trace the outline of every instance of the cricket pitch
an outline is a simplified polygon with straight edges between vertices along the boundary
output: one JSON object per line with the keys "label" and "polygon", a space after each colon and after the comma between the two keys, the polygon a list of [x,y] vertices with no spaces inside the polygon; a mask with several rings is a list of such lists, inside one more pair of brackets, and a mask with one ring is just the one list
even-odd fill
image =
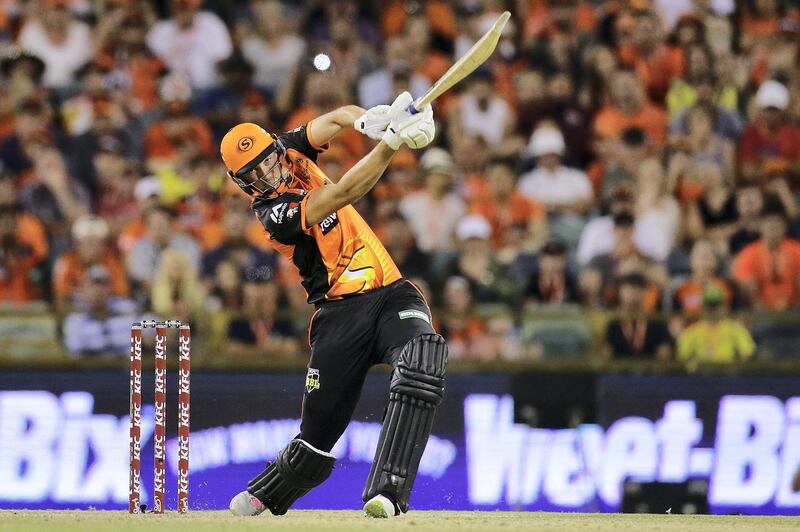
{"label": "cricket pitch", "polygon": [[160,530],[172,532],[276,531],[303,531],[404,530],[417,532],[482,531],[490,530],[552,532],[576,531],[621,532],[629,531],[644,532],[742,532],[747,531],[760,532],[800,530],[800,517],[758,516],[697,516],[630,514],[586,514],[572,513],[416,511],[392,520],[378,520],[366,518],[359,511],[290,511],[287,515],[278,517],[266,514],[256,517],[236,517],[225,511],[191,511],[184,516],[173,512],[160,515],[133,515],[119,511],[46,511],[2,510],[0,514],[0,531],[19,532],[50,530],[62,532],[118,532]]}

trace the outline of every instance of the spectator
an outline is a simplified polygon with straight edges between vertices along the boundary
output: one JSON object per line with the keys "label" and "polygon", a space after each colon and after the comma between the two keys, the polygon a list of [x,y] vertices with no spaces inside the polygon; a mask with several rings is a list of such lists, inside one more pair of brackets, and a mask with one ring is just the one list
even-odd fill
{"label": "spectator", "polygon": [[705,240],[699,240],[694,243],[690,257],[690,277],[680,285],[675,294],[675,306],[686,316],[695,316],[700,314],[703,308],[702,301],[704,290],[711,286],[720,290],[724,296],[724,304],[731,305],[733,295],[731,288],[725,279],[720,276],[718,261],[711,243]]}
{"label": "spectator", "polygon": [[280,293],[279,284],[269,276],[252,279],[246,282],[243,288],[243,312],[232,317],[228,325],[228,343],[235,350],[243,350],[257,348],[259,353],[266,352],[273,354],[293,354],[297,352],[300,346],[297,333],[291,320],[278,314],[278,306]]}
{"label": "spectator", "polygon": [[28,152],[34,163],[33,176],[20,191],[19,198],[22,205],[27,211],[35,215],[44,225],[50,238],[50,247],[53,252],[60,253],[68,247],[68,232],[73,223],[88,212],[90,200],[88,191],[78,182],[69,173],[61,153],[55,148],[46,144],[34,144]]}
{"label": "spectator", "polygon": [[80,218],[73,224],[71,233],[75,248],[65,252],[57,258],[53,267],[53,292],[55,307],[58,312],[63,313],[72,308],[81,308],[84,303],[81,299],[84,276],[91,266],[102,265],[108,277],[109,288],[114,296],[121,298],[127,298],[129,294],[128,282],[124,266],[116,251],[108,242],[109,228],[105,220],[95,215],[87,215]]}
{"label": "spectator", "polygon": [[250,221],[248,211],[229,209],[224,212],[222,222],[222,234],[217,245],[205,253],[202,258],[201,276],[205,279],[212,277],[219,264],[224,261],[231,261],[249,280],[267,275],[271,277],[277,268],[277,258],[275,252],[269,252],[250,243],[247,239],[247,228]]}
{"label": "spectator", "polygon": [[693,364],[701,362],[730,363],[741,361],[750,358],[754,354],[756,346],[748,330],[739,322],[727,316],[727,309],[724,292],[717,287],[709,286],[703,292],[703,302],[704,314],[703,318],[685,329],[678,338],[677,345],[677,358],[681,361]]}
{"label": "spectator", "polygon": [[130,349],[130,325],[141,318],[137,316],[135,304],[131,301],[114,296],[109,272],[104,266],[97,264],[90,267],[81,281],[81,298],[85,303],[85,309],[71,313],[66,317],[63,327],[64,343],[71,357],[126,356]]}
{"label": "spectator", "polygon": [[[5,81],[7,92],[3,95],[10,108],[19,108],[24,102],[33,98],[40,89],[42,79],[45,68],[45,64],[40,58],[25,51],[18,46],[6,46],[6,52],[0,62],[0,73]],[[2,134],[14,133],[7,128]],[[0,143],[5,140],[4,136],[0,136]]]}
{"label": "spectator", "polygon": [[512,303],[516,301],[520,295],[513,282],[509,277],[505,267],[500,264],[492,251],[490,242],[491,226],[483,217],[476,215],[469,215],[461,218],[456,229],[456,233],[459,243],[459,254],[449,267],[449,275],[462,277],[468,282],[475,301],[481,303],[501,302]]}
{"label": "spectator", "polygon": [[635,233],[634,218],[631,212],[621,212],[613,217],[613,247],[609,253],[594,257],[580,275],[579,280],[587,305],[611,305],[616,297],[615,279],[633,271],[644,275],[650,283],[647,290],[645,304],[646,310],[653,310],[658,306],[660,286],[664,284],[665,275],[663,268],[644,256],[638,248],[634,238]]}
{"label": "spectator", "polygon": [[662,102],[674,79],[682,77],[684,69],[684,58],[681,50],[668,44],[664,38],[661,22],[656,13],[649,10],[639,11],[635,18],[635,23],[633,33],[633,41],[630,45],[620,47],[619,53],[622,64],[635,70],[648,92],[651,99],[657,102]]}
{"label": "spectator", "polygon": [[[713,129],[716,134],[729,141],[737,141],[744,127],[744,122],[736,107],[736,87],[728,86],[721,90],[718,84],[718,77],[711,71],[704,71],[696,74],[690,85],[685,82],[679,81],[667,97],[670,104],[670,134],[677,136],[688,134],[688,119],[689,111],[696,106],[713,110]],[[674,90],[676,94],[672,97],[681,102],[670,102],[670,98]],[[681,89],[687,93],[680,96]]]}
{"label": "spectator", "polygon": [[197,267],[185,253],[175,248],[167,248],[159,255],[159,261],[154,274],[152,283],[151,296],[152,309],[156,314],[165,319],[175,319],[185,322],[196,322],[200,320],[205,296],[203,288],[198,275]]}
{"label": "spectator", "polygon": [[607,153],[605,157],[595,162],[588,168],[594,187],[601,199],[607,199],[611,190],[619,186],[626,186],[631,188],[635,186],[640,166],[652,155],[653,149],[649,143],[646,135],[642,129],[637,127],[626,128],[622,133],[621,141],[615,144],[615,148]]}
{"label": "spectator", "polygon": [[42,266],[48,255],[48,245],[43,226],[35,217],[22,211],[16,202],[13,176],[4,172],[0,179],[0,302],[13,302],[22,303],[42,298],[46,293],[42,284]]}
{"label": "spectator", "polygon": [[620,70],[611,78],[609,99],[610,103],[599,110],[594,120],[593,127],[596,136],[601,143],[599,148],[601,153],[607,150],[608,141],[615,141],[619,139],[622,132],[629,127],[639,127],[645,132],[650,143],[656,146],[661,146],[665,138],[665,112],[660,108],[647,102],[644,90],[639,80],[633,72],[625,70]]}
{"label": "spectator", "polygon": [[515,188],[516,182],[513,168],[511,162],[501,159],[496,159],[490,165],[488,173],[488,194],[475,197],[469,204],[469,212],[484,217],[492,227],[492,244],[495,250],[501,251],[507,258],[511,258],[524,249],[536,249],[547,236],[547,226],[544,208],[537,202],[526,197]]}
{"label": "spectator", "polygon": [[43,84],[47,87],[66,90],[74,80],[74,73],[89,60],[93,47],[91,31],[87,25],[74,19],[70,9],[71,0],[43,0],[40,4],[39,17],[26,22],[20,31],[18,42],[21,47],[41,59],[45,65]]}
{"label": "spectator", "polygon": [[686,120],[687,134],[683,136],[673,137],[672,144],[686,153],[690,161],[696,164],[709,163],[717,166],[725,179],[729,181],[734,175],[734,167],[735,151],[732,143],[714,131],[713,127],[714,121],[714,108],[702,105],[696,105],[687,111]]}
{"label": "spectator", "polygon": [[406,278],[424,277],[430,273],[431,263],[430,257],[417,246],[409,225],[405,218],[398,213],[392,213],[383,225],[383,236],[382,241],[393,260]]}
{"label": "spectator", "polygon": [[368,73],[374,71],[378,66],[378,58],[368,43],[363,41],[361,33],[353,30],[353,25],[357,24],[358,12],[354,3],[341,2],[337,10],[328,11],[328,34],[329,40],[323,48],[337,69],[337,75],[350,87],[357,85],[359,79]]}
{"label": "spectator", "polygon": [[635,233],[634,238],[637,246],[646,257],[658,262],[663,262],[668,258],[678,237],[680,226],[680,207],[674,198],[663,168],[659,161],[651,159],[642,163],[638,171],[637,195],[635,209]]}
{"label": "spectator", "polygon": [[200,90],[209,88],[218,84],[216,64],[230,55],[233,49],[229,32],[223,21],[214,13],[200,10],[202,0],[170,0],[169,4],[172,17],[158,22],[151,28],[147,36],[147,45],[172,71],[186,78],[193,88]]}
{"label": "spectator", "polygon": [[174,226],[174,213],[167,208],[162,206],[154,206],[144,213],[145,234],[136,243],[131,252],[126,258],[128,272],[133,282],[145,289],[150,290],[162,252],[168,248],[176,249],[185,255],[188,264],[195,268],[199,265],[201,254],[200,248],[195,240],[188,236],[177,231]]}
{"label": "spectator", "polygon": [[789,106],[790,96],[787,87],[775,80],[766,80],[759,88],[754,100],[757,113],[754,121],[744,129],[739,144],[738,160],[741,176],[745,179],[751,181],[760,179],[766,174],[773,172],[785,173],[790,172],[795,175],[800,175],[800,127],[788,121],[786,112]]}
{"label": "spectator", "polygon": [[[590,158],[591,125],[591,114],[574,97],[575,87],[571,77],[566,72],[558,72],[547,78],[547,118],[553,120],[563,134],[566,143],[564,158],[569,164],[582,167],[588,163]],[[529,138],[533,128],[523,131],[524,137]]]}
{"label": "spectator", "polygon": [[242,53],[255,70],[255,84],[262,89],[274,94],[287,80],[298,64],[303,59],[306,49],[306,42],[295,32],[292,22],[285,17],[285,9],[278,0],[260,0],[253,3],[252,7],[257,26],[254,33],[247,35],[241,43]]}
{"label": "spectator", "polygon": [[735,258],[733,273],[734,279],[740,284],[749,300],[757,309],[784,311],[797,307],[800,288],[800,242],[786,238],[786,223],[782,210],[774,209],[763,214],[761,225],[761,239],[746,246]]}
{"label": "spectator", "polygon": [[519,191],[527,197],[540,203],[549,211],[583,214],[589,206],[592,199],[592,188],[588,178],[584,172],[562,165],[561,159],[565,149],[564,139],[560,131],[555,126],[545,125],[534,131],[528,146],[528,153],[537,159],[537,168],[521,176],[518,185]]}
{"label": "spectator", "polygon": [[525,294],[527,302],[549,306],[557,306],[572,303],[580,303],[580,294],[576,279],[567,267],[566,247],[563,242],[556,240],[550,240],[540,249],[537,264],[527,284]]}
{"label": "spectator", "polygon": [[440,330],[447,342],[449,355],[455,359],[464,358],[471,358],[481,354],[473,352],[472,348],[477,340],[485,334],[485,328],[480,318],[474,314],[473,302],[469,282],[461,276],[448,278],[443,289],[443,301]]}
{"label": "spectator", "polygon": [[366,109],[376,105],[389,103],[395,95],[407,90],[412,94],[424,94],[430,86],[430,82],[423,76],[412,71],[410,43],[405,36],[395,36],[387,39],[384,43],[383,61],[382,67],[364,76],[358,83],[358,94],[359,104]]}
{"label": "spectator", "polygon": [[165,166],[174,167],[198,154],[211,155],[214,151],[213,134],[208,124],[202,119],[189,113],[189,102],[193,92],[186,79],[176,75],[170,75],[163,79],[159,93],[163,106],[163,116],[149,126],[146,133],[144,146],[145,154],[150,169],[156,170]]}
{"label": "spectator", "polygon": [[[579,265],[585,266],[595,257],[609,253],[614,249],[615,243],[614,230],[615,224],[614,220],[615,216],[624,212],[629,213],[633,211],[634,205],[633,188],[627,184],[620,184],[611,189],[608,198],[602,203],[603,215],[592,219],[584,227],[578,244],[576,258]],[[638,240],[638,234],[634,237]]]}
{"label": "spectator", "polygon": [[452,252],[455,248],[454,232],[456,224],[466,210],[464,203],[452,190],[454,175],[454,166],[452,158],[445,150],[431,147],[423,156],[420,162],[422,172],[423,188],[407,195],[399,204],[399,209],[408,222],[420,249],[428,253]]}
{"label": "spectator", "polygon": [[736,191],[736,203],[737,223],[735,232],[730,236],[728,249],[730,256],[735,256],[749,244],[760,239],[760,219],[764,206],[764,197],[758,185],[752,182],[741,187]]}
{"label": "spectator", "polygon": [[136,201],[137,208],[136,217],[130,220],[125,221],[118,233],[117,246],[124,256],[128,256],[132,251],[136,244],[146,233],[146,229],[144,219],[144,214],[151,208],[159,206],[162,203],[160,197],[162,189],[160,182],[155,176],[148,176],[138,180],[134,186],[133,196]]}
{"label": "spectator", "polygon": [[480,69],[470,76],[465,93],[460,96],[457,103],[452,106],[452,110],[448,117],[449,128],[448,134],[451,139],[465,134],[471,134],[481,136],[491,147],[499,149],[501,144],[512,132],[515,125],[515,119],[511,108],[508,103],[494,92],[490,73]]}
{"label": "spectator", "polygon": [[686,232],[691,239],[708,238],[718,252],[723,253],[727,249],[729,239],[735,229],[735,223],[737,219],[736,202],[733,189],[721,174],[719,167],[710,163],[703,163],[695,167],[704,189],[703,195],[696,201],[689,202],[686,212]]}
{"label": "spectator", "polygon": [[613,320],[608,324],[606,332],[606,350],[609,355],[617,359],[653,359],[666,360],[670,358],[672,353],[672,339],[666,324],[662,321],[650,318],[646,313],[645,304],[645,291],[648,283],[644,276],[640,274],[632,273],[619,279],[619,309],[620,317]]}

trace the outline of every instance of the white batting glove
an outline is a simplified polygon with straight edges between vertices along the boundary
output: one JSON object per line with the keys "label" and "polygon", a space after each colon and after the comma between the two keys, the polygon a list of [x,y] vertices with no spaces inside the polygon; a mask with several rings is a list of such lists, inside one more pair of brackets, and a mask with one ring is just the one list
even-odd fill
{"label": "white batting glove", "polygon": [[423,148],[433,141],[435,134],[435,124],[431,105],[429,104],[415,115],[398,124],[401,139],[410,149],[418,149]]}
{"label": "white batting glove", "polygon": [[374,140],[381,140],[385,132],[391,121],[389,114],[391,107],[390,105],[378,105],[369,109],[354,122],[354,129]]}
{"label": "white batting glove", "polygon": [[412,149],[422,148],[431,142],[435,135],[435,128],[432,109],[430,105],[413,115],[406,110],[414,100],[407,91],[398,96],[390,107],[389,114],[391,121],[385,133],[382,138],[387,145],[396,151],[404,143]]}

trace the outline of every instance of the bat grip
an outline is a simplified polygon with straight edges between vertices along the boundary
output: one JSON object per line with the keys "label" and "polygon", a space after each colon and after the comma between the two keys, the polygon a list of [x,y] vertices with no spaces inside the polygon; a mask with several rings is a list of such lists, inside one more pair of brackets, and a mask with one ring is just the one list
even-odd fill
{"label": "bat grip", "polygon": [[414,105],[414,103],[412,103],[408,106],[407,111],[408,113],[412,115],[418,114],[419,111],[418,111]]}

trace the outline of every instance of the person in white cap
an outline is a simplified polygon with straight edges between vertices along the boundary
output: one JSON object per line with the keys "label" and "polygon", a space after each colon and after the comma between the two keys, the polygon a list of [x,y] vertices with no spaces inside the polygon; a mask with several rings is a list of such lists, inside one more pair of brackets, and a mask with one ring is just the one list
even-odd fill
{"label": "person in white cap", "polygon": [[547,124],[539,127],[533,132],[528,147],[528,154],[536,158],[537,168],[521,176],[518,186],[520,191],[526,196],[544,205],[549,212],[583,213],[591,204],[593,197],[593,190],[588,177],[583,171],[562,165],[561,158],[565,150],[565,145],[562,133],[556,126]]}
{"label": "person in white cap", "polygon": [[400,201],[399,210],[406,219],[421,250],[428,253],[452,252],[455,248],[454,233],[457,221],[466,211],[466,206],[460,197],[452,191],[455,168],[453,160],[449,153],[440,148],[429,148],[419,160],[422,170],[423,188],[406,196]]}
{"label": "person in white cap", "polygon": [[521,294],[519,288],[514,284],[506,269],[497,259],[492,249],[490,239],[492,232],[491,224],[482,216],[474,214],[470,214],[459,219],[455,232],[459,245],[460,252],[449,267],[445,269],[447,276],[457,275],[465,278],[469,283],[473,297],[477,303],[502,302],[508,302]]}
{"label": "person in white cap", "polygon": [[762,83],[754,98],[756,113],[755,120],[745,128],[739,143],[738,155],[741,175],[746,180],[751,180],[768,175],[778,175],[785,176],[790,173],[800,177],[800,127],[787,121],[787,111],[790,101],[790,95],[787,87],[775,80],[767,80]]}

